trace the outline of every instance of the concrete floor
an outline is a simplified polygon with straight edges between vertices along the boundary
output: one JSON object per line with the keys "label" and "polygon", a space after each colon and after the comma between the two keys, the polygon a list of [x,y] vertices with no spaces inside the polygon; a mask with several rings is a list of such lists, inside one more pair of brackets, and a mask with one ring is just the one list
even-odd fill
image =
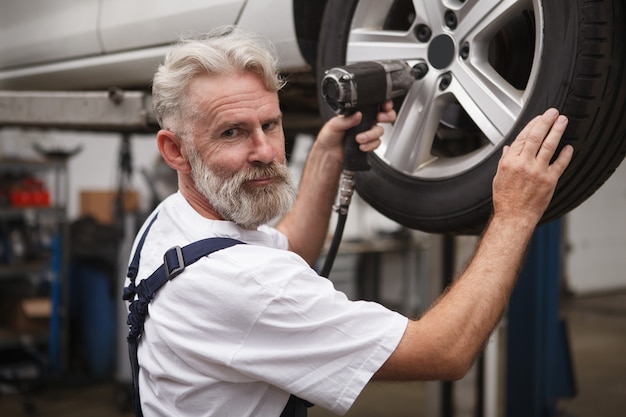
{"label": "concrete floor", "polygon": [[[626,292],[603,295],[572,298],[563,297],[562,310],[568,326],[578,394],[575,398],[559,401],[558,408],[560,417],[623,417],[626,409]],[[60,381],[56,384],[50,384],[32,395],[32,401],[37,410],[35,416],[48,417],[106,417],[110,416],[129,417],[133,415],[130,411],[120,411],[121,400],[115,382],[105,383]],[[416,383],[373,383],[368,386],[347,415],[354,417],[437,417],[431,407],[433,403],[432,390],[433,383]],[[9,417],[26,416],[19,396],[12,393],[0,394],[0,416]],[[310,417],[329,417],[334,415],[315,407],[309,413]],[[471,409],[467,416],[473,416]]]}

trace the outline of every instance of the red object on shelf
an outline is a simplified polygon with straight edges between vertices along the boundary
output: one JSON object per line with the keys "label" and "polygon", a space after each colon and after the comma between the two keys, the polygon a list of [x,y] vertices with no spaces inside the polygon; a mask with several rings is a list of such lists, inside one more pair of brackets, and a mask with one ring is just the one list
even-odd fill
{"label": "red object on shelf", "polygon": [[16,207],[27,207],[32,206],[31,199],[31,195],[28,191],[20,189],[14,189],[10,191],[10,202],[11,206]]}
{"label": "red object on shelf", "polygon": [[50,195],[40,180],[32,177],[26,177],[20,181],[10,190],[9,197],[10,205],[14,207],[24,208],[25,207],[50,207]]}

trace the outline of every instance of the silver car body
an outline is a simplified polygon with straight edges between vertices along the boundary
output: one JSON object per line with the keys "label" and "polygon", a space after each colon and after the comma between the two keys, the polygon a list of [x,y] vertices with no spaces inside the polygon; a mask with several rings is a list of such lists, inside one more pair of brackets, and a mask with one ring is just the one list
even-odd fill
{"label": "silver car body", "polygon": [[204,33],[218,26],[231,24],[241,26],[264,34],[277,45],[282,69],[291,72],[309,69],[298,48],[293,20],[293,5],[291,0],[186,0],[180,3],[167,0],[31,0],[8,2],[2,5],[0,16],[0,89],[40,90],[97,89],[111,87],[144,87],[148,85],[157,66],[163,59],[169,45],[181,35]]}

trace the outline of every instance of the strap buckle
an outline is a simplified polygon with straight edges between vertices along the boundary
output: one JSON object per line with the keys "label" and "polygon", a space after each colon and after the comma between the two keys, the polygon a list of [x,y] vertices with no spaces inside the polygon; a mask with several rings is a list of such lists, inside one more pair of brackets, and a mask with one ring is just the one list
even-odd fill
{"label": "strap buckle", "polygon": [[172,279],[178,275],[185,269],[185,265],[182,250],[180,246],[175,246],[166,251],[164,255],[164,261],[165,273],[168,280]]}

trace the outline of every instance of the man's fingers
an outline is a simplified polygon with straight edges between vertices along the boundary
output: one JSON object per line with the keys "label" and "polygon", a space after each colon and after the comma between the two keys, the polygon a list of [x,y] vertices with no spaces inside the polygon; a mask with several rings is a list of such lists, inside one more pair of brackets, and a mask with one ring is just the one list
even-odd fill
{"label": "man's fingers", "polygon": [[566,116],[560,115],[562,116],[558,116],[547,135],[540,145],[537,155],[537,159],[542,162],[548,164],[555,152],[568,124],[568,120]]}
{"label": "man's fingers", "polygon": [[395,121],[396,117],[396,113],[393,109],[393,101],[389,100],[383,103],[381,110],[377,115],[377,123],[391,123]]}
{"label": "man's fingers", "polygon": [[523,149],[526,139],[530,132],[534,127],[540,117],[541,116],[537,116],[528,123],[526,125],[518,135],[515,140],[511,143],[510,148],[513,155],[519,155]]}
{"label": "man's fingers", "polygon": [[549,108],[543,115],[537,116],[530,121],[521,131],[511,145],[511,149],[514,155],[521,155],[523,151],[528,156],[533,158],[536,157],[538,151],[543,141],[559,114],[557,110],[553,108]]}
{"label": "man's fingers", "polygon": [[571,145],[566,145],[561,151],[557,158],[550,167],[551,170],[554,170],[558,177],[562,175],[569,164],[572,158],[574,150]]}
{"label": "man's fingers", "polygon": [[534,158],[536,157],[545,140],[552,128],[559,114],[557,110],[553,108],[550,108],[536,120],[534,124],[527,134],[524,143],[523,152],[528,156]]}
{"label": "man's fingers", "polygon": [[354,138],[359,145],[360,150],[364,152],[369,152],[375,150],[379,146],[381,142],[380,138],[384,133],[384,128],[378,125],[374,125],[370,130],[360,133]]}

